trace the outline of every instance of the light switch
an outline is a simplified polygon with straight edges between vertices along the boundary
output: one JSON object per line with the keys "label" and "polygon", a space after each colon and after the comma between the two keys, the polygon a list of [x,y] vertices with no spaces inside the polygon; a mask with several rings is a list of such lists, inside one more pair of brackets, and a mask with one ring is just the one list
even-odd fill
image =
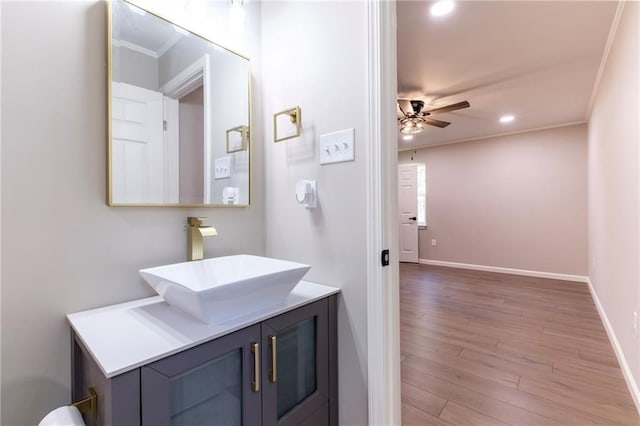
{"label": "light switch", "polygon": [[231,156],[224,156],[226,157],[216,158],[214,165],[214,179],[218,179],[229,178],[231,174]]}
{"label": "light switch", "polygon": [[328,164],[341,162],[354,161],[355,159],[355,129],[351,128],[340,131],[322,135],[320,137],[320,164]]}

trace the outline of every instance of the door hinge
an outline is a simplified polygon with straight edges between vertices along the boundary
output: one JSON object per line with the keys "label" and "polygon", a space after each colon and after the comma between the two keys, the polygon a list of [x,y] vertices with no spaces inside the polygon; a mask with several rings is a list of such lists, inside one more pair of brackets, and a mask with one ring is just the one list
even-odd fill
{"label": "door hinge", "polygon": [[389,249],[383,249],[381,253],[381,264],[383,267],[389,265],[389,258],[390,254],[389,253]]}
{"label": "door hinge", "polygon": [[165,120],[163,120],[163,130],[166,131],[167,131],[167,121]]}

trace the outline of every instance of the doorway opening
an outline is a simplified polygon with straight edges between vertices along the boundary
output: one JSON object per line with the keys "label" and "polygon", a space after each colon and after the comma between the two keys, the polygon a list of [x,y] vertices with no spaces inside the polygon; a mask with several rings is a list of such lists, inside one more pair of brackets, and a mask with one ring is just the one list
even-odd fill
{"label": "doorway opening", "polygon": [[211,109],[210,65],[210,55],[205,54],[175,76],[159,89],[165,95],[165,115],[164,119],[165,141],[165,150],[177,154],[168,156],[165,166],[167,171],[166,178],[169,179],[170,195],[172,201],[187,204],[210,203],[212,176],[210,113]]}

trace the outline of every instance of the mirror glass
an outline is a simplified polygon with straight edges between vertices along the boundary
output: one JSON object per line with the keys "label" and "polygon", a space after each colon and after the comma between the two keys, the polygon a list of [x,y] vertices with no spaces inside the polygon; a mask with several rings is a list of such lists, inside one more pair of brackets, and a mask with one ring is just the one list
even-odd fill
{"label": "mirror glass", "polygon": [[109,191],[108,201],[110,205],[173,205],[245,206],[249,204],[250,174],[250,67],[248,58],[227,50],[204,38],[122,0],[110,1],[109,91]]}

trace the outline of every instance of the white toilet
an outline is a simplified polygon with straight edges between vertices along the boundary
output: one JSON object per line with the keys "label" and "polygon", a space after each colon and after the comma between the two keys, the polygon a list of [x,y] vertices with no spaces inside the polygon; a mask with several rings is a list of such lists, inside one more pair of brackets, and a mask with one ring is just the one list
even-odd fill
{"label": "white toilet", "polygon": [[40,422],[37,426],[85,426],[85,423],[79,410],[75,406],[71,405],[57,408],[48,413]]}

